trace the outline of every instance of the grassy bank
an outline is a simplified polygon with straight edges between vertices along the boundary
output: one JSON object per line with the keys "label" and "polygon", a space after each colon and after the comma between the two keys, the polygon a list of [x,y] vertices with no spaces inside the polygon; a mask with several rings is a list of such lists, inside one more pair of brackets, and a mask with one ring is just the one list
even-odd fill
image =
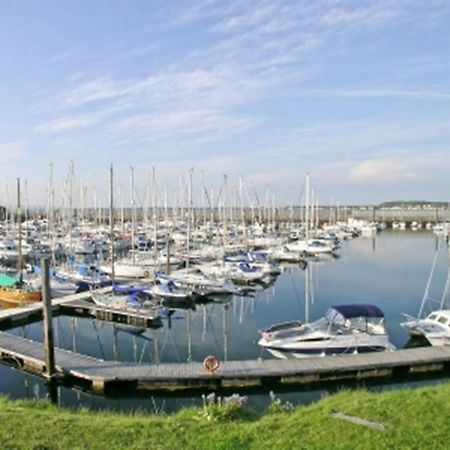
{"label": "grassy bank", "polygon": [[[0,398],[0,440],[2,449],[16,448],[37,449],[117,449],[259,449],[321,449],[326,448],[335,449],[450,448],[450,384],[410,390],[375,393],[364,391],[345,391],[326,398],[312,405],[291,410],[279,402],[274,402],[265,413],[259,414],[235,401],[226,405],[208,404],[203,408],[187,409],[171,415],[135,415],[104,412],[98,413],[83,410],[75,412],[57,408],[43,401],[16,401]],[[384,425],[384,431],[333,417],[332,413],[342,413]]]}

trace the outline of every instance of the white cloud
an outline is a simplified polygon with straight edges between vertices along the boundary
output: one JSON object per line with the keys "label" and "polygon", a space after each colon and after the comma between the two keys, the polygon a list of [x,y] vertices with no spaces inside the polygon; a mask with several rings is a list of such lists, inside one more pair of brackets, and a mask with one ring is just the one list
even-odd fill
{"label": "white cloud", "polygon": [[401,9],[391,4],[380,5],[379,3],[375,3],[367,7],[363,7],[352,9],[334,8],[324,13],[320,20],[325,24],[332,26],[346,24],[368,24],[377,25],[379,24],[397,17],[403,15],[404,13]]}
{"label": "white cloud", "polygon": [[99,78],[83,83],[70,92],[65,97],[65,102],[70,106],[77,106],[96,101],[115,98],[125,94],[126,90],[117,88],[119,87],[109,78]]}
{"label": "white cloud", "polygon": [[389,98],[410,98],[421,99],[440,100],[450,99],[450,92],[429,91],[421,90],[414,91],[398,89],[299,89],[299,90],[283,93],[286,95],[301,97],[328,97],[359,98],[381,98],[385,97]]}
{"label": "white cloud", "polygon": [[35,127],[35,131],[45,133],[52,134],[70,130],[74,129],[83,128],[90,125],[97,123],[100,119],[99,117],[86,115],[81,115],[79,116],[71,116],[61,117]]}
{"label": "white cloud", "polygon": [[158,137],[169,134],[172,136],[179,134],[187,134],[208,133],[224,130],[231,132],[237,131],[248,124],[247,119],[234,116],[228,116],[218,111],[212,110],[182,110],[150,115],[141,115],[129,117],[123,120],[119,125],[120,128],[128,132],[133,131],[142,131],[151,136]]}
{"label": "white cloud", "polygon": [[411,169],[403,158],[384,158],[382,159],[374,159],[361,162],[350,170],[348,178],[351,182],[367,183],[374,182],[391,182],[410,181],[418,178],[418,174],[411,170]]}
{"label": "white cloud", "polygon": [[384,182],[390,183],[413,182],[430,180],[441,172],[450,169],[450,156],[444,157],[440,154],[416,154],[409,152],[404,152],[397,155],[389,155],[382,157],[366,160],[359,163],[350,169],[348,175],[348,182],[365,184],[363,183]]}

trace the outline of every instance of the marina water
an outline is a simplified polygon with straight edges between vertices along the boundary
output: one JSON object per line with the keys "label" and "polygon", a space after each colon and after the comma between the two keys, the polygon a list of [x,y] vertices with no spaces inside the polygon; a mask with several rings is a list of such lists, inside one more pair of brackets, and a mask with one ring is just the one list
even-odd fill
{"label": "marina water", "polygon": [[[200,361],[211,354],[222,360],[238,360],[273,357],[257,345],[259,330],[271,324],[295,319],[312,320],[322,317],[329,306],[346,303],[370,303],[379,306],[385,313],[391,342],[398,348],[418,344],[410,341],[408,335],[401,327],[402,313],[417,315],[429,276],[434,255],[438,252],[437,263],[432,278],[425,312],[437,308],[443,293],[448,271],[449,259],[448,246],[443,238],[429,231],[403,231],[387,230],[371,238],[359,238],[343,242],[339,257],[318,258],[310,261],[306,271],[297,265],[283,265],[283,271],[270,285],[264,286],[248,296],[219,297],[213,302],[198,305],[193,309],[178,309],[163,318],[163,327],[139,333],[116,324],[94,320],[61,316],[54,319],[56,346],[107,360],[146,363]],[[105,398],[64,387],[59,387],[59,405],[67,407],[86,407],[94,409],[139,410],[154,412],[169,412],[184,406],[201,404],[200,395],[187,394],[133,397]],[[0,365],[0,392],[14,398],[42,398],[47,396],[47,388],[43,379]],[[307,403],[327,394],[328,390],[321,386],[320,390],[300,390],[276,394],[293,404]],[[8,331],[37,341],[42,341],[42,323],[36,323]],[[268,391],[250,395],[249,403],[262,408],[269,400]],[[305,304],[305,277],[309,277],[310,302]],[[388,384],[374,387],[380,389],[390,388]],[[429,383],[441,380],[423,381]]]}

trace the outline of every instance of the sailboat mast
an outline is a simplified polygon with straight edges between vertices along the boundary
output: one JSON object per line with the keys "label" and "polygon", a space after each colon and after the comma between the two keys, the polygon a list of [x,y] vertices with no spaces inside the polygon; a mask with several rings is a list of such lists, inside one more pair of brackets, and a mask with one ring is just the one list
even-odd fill
{"label": "sailboat mast", "polygon": [[186,267],[186,271],[188,271],[190,267],[190,248],[191,242],[192,210],[192,178],[193,170],[192,167],[189,171],[188,186],[188,206],[187,229],[187,250]]}
{"label": "sailboat mast", "polygon": [[157,244],[158,234],[158,221],[159,221],[157,209],[157,203],[156,180],[156,167],[152,165],[152,190],[153,202],[152,200],[153,206],[153,222],[154,234],[153,238],[154,260],[155,266],[157,265],[158,257],[158,248]]}
{"label": "sailboat mast", "polygon": [[19,243],[18,248],[18,265],[19,279],[21,283],[23,279],[22,267],[23,265],[22,248],[22,239],[21,216],[21,208],[20,185],[20,180],[21,179],[17,178],[17,210],[18,232],[18,239]]}
{"label": "sailboat mast", "polygon": [[131,242],[132,260],[134,264],[136,260],[135,243],[135,229],[136,225],[135,214],[135,208],[134,185],[134,167],[130,165],[130,189],[131,211],[132,231],[131,238]]}
{"label": "sailboat mast", "polygon": [[310,239],[309,238],[309,212],[310,194],[309,173],[306,174],[305,185],[305,227],[306,240]]}
{"label": "sailboat mast", "polygon": [[113,183],[113,164],[111,164],[110,169],[110,207],[109,216],[110,228],[111,250],[111,278],[114,283],[115,277],[115,259],[114,236],[114,206]]}

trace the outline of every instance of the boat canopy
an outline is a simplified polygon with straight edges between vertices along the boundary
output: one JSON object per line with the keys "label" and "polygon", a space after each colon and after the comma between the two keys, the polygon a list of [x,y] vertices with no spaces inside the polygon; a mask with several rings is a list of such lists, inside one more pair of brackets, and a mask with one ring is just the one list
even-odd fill
{"label": "boat canopy", "polygon": [[1,274],[0,277],[0,287],[13,287],[15,286],[20,282],[15,278],[5,274]]}
{"label": "boat canopy", "polygon": [[384,314],[382,310],[378,307],[374,305],[366,304],[347,304],[343,305],[336,305],[330,308],[335,310],[345,318],[348,319],[358,317],[376,317],[383,318]]}

